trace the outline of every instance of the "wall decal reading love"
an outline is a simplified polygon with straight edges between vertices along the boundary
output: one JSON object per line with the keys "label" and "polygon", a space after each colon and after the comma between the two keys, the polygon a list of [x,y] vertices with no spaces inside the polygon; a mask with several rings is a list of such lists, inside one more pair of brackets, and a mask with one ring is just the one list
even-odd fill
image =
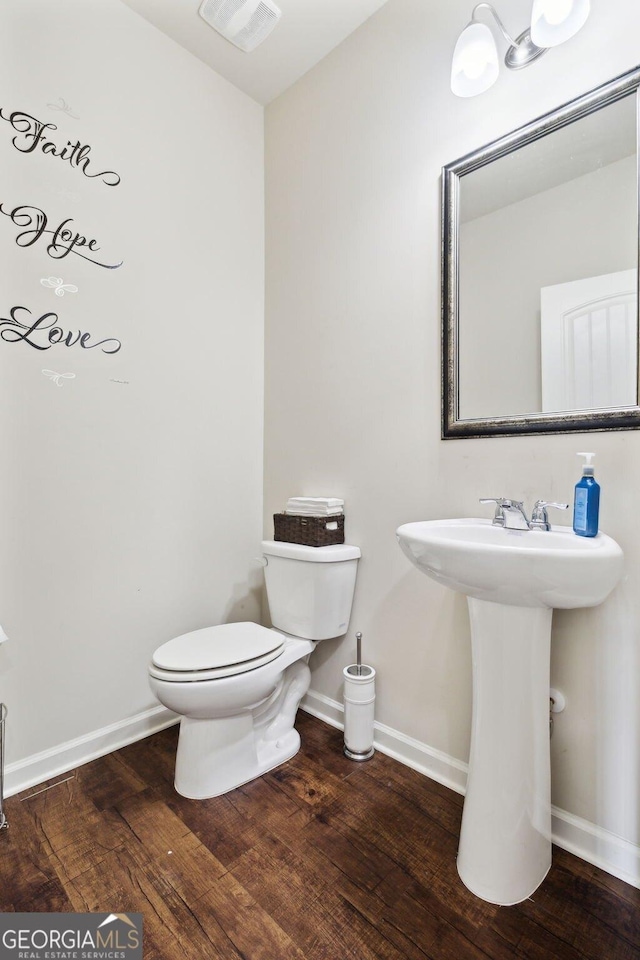
{"label": "wall decal reading love", "polygon": [[[91,343],[92,334],[80,331],[65,331],[58,323],[58,315],[53,312],[47,312],[32,322],[32,312],[27,307],[18,305],[11,309],[9,318],[0,318],[0,338],[7,343],[24,343],[39,351],[49,350],[54,346],[63,346],[70,347],[78,345],[84,349],[94,349],[99,347],[104,354],[116,354],[122,347],[121,341],[115,338],[109,338]],[[16,316],[20,310],[27,315],[24,322]]]}

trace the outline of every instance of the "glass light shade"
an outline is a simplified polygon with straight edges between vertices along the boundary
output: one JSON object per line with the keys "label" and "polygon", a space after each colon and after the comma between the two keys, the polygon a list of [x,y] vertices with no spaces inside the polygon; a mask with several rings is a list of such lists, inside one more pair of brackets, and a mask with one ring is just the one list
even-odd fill
{"label": "glass light shade", "polygon": [[534,0],[531,21],[531,39],[537,46],[547,48],[558,45],[569,39],[580,30],[588,18],[590,11],[590,0]]}
{"label": "glass light shade", "polygon": [[472,97],[485,91],[496,81],[499,72],[497,47],[492,33],[487,25],[477,22],[470,22],[459,36],[453,55],[451,75],[451,88],[453,93],[460,97]]}

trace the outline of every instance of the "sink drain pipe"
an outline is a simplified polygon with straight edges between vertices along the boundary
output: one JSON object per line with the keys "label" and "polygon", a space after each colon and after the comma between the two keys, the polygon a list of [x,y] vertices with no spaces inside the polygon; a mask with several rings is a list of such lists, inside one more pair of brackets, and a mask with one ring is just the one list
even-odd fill
{"label": "sink drain pipe", "polygon": [[373,756],[375,689],[375,680],[376,672],[374,668],[361,662],[361,633],[357,633],[357,662],[344,668],[343,672],[344,684],[344,754],[350,759],[358,761],[368,760]]}

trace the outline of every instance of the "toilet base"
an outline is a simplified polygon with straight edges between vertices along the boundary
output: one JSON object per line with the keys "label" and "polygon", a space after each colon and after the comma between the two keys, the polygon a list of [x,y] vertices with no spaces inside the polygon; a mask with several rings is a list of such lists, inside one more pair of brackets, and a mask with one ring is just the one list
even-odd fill
{"label": "toilet base", "polygon": [[[301,744],[299,732],[293,728],[288,734],[275,742],[259,743],[254,753],[251,736],[246,744],[247,750],[242,751],[245,755],[245,763],[243,764],[239,753],[223,766],[219,766],[219,757],[212,758],[213,764],[207,771],[199,770],[187,760],[186,751],[182,751],[185,770],[176,758],[176,766],[174,786],[179,794],[189,799],[201,800],[220,796],[261,776],[291,759],[298,753]],[[182,718],[181,725],[189,719]],[[195,721],[200,724],[207,721]]]}
{"label": "toilet base", "polygon": [[300,701],[310,685],[310,670],[305,661],[298,660],[285,669],[281,682],[267,702],[252,710],[246,710],[237,715],[206,719],[183,717],[181,721],[175,772],[175,790],[185,798],[201,800],[222,795],[264,774],[292,758],[300,750],[300,735],[293,725]]}

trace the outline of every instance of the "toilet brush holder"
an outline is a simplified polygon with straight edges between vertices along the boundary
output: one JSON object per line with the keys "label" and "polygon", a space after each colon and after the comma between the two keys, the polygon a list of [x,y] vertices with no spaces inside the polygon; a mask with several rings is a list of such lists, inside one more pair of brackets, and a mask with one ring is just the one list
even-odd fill
{"label": "toilet brush holder", "polygon": [[375,689],[375,680],[376,672],[374,668],[365,664],[357,663],[345,667],[343,671],[344,683],[344,754],[350,759],[358,761],[368,760],[373,756]]}

